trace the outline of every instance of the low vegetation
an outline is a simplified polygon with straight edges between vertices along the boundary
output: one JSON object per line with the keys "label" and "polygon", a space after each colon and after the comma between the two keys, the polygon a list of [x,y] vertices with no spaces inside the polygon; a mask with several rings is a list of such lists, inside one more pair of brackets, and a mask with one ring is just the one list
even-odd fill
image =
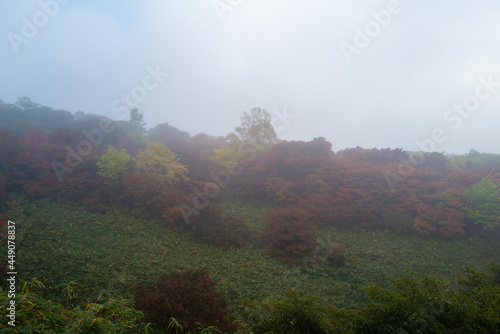
{"label": "low vegetation", "polygon": [[[19,251],[19,271],[25,280],[35,279],[45,285],[35,293],[40,303],[56,303],[39,307],[58,307],[74,313],[79,309],[88,309],[87,305],[101,305],[107,301],[114,305],[116,298],[126,301],[134,298],[133,287],[155,284],[161,277],[183,270],[193,270],[205,267],[218,285],[216,290],[228,299],[228,319],[239,322],[241,333],[249,332],[255,325],[257,315],[248,310],[265,308],[289,297],[291,289],[308,298],[312,296],[319,309],[329,307],[337,312],[353,312],[367,303],[373,295],[364,291],[366,286],[375,285],[383,289],[390,289],[392,280],[399,276],[406,277],[412,272],[423,273],[430,280],[438,280],[452,287],[464,276],[460,270],[466,266],[478,271],[487,271],[490,264],[500,262],[498,242],[476,238],[443,241],[438,239],[423,239],[414,235],[402,236],[392,232],[323,227],[316,230],[317,238],[316,248],[312,255],[301,259],[291,266],[270,257],[270,253],[250,245],[226,248],[208,243],[199,243],[160,220],[131,218],[127,213],[117,208],[108,210],[106,214],[91,213],[72,203],[43,201],[29,203],[16,196],[10,202],[19,218],[35,211],[41,226],[34,230]],[[255,217],[262,217],[262,207],[228,202],[223,205],[231,212],[239,211],[242,222],[255,227]],[[345,265],[338,267],[327,261],[329,246],[333,242],[342,242],[345,246]],[[256,227],[254,235],[261,234]],[[260,305],[261,300],[271,304]],[[496,295],[488,294],[495,301]],[[205,328],[210,326],[200,322]]]}

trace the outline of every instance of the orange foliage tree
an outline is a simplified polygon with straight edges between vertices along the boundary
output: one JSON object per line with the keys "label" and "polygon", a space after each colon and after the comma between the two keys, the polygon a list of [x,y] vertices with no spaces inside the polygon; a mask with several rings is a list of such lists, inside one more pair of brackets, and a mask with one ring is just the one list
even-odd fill
{"label": "orange foliage tree", "polygon": [[417,208],[418,215],[415,219],[415,229],[422,235],[434,235],[443,236],[450,239],[464,236],[465,232],[463,228],[467,225],[463,221],[465,217],[465,213],[463,209],[462,210],[463,204],[458,198],[454,197],[446,200],[438,201],[432,204],[421,203]]}

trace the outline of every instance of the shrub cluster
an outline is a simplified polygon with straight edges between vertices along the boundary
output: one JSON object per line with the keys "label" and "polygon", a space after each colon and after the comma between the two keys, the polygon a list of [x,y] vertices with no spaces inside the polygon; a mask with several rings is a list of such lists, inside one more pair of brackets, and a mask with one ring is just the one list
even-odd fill
{"label": "shrub cluster", "polygon": [[182,333],[196,330],[196,324],[206,327],[214,326],[225,333],[233,332],[237,328],[237,324],[230,322],[227,307],[227,303],[223,295],[216,291],[216,283],[210,278],[208,268],[184,270],[160,278],[156,283],[149,285],[139,285],[134,288],[136,307],[144,312],[144,320],[155,324],[169,333],[174,333],[179,329],[170,327],[173,317],[182,328]]}

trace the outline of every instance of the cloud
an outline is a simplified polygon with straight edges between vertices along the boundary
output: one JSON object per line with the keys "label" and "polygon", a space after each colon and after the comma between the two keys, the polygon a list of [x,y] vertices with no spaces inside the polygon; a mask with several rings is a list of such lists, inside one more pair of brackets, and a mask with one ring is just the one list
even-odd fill
{"label": "cloud", "polygon": [[[231,11],[226,12],[222,21],[210,1],[100,1],[70,2],[17,54],[11,51],[7,37],[1,41],[0,66],[5,83],[0,98],[11,103],[19,96],[26,95],[40,103],[72,111],[81,110],[113,116],[110,103],[143,81],[147,67],[161,66],[169,75],[139,106],[150,126],[167,122],[193,134],[201,132],[224,136],[238,124],[241,113],[257,106],[270,110],[286,106],[298,116],[279,136],[289,140],[309,140],[320,135],[332,142],[335,150],[350,147],[402,147],[408,150],[416,149],[414,141],[429,136],[433,128],[450,126],[442,120],[443,111],[473,92],[479,76],[494,74],[500,81],[499,21],[495,15],[500,6],[496,1],[457,3],[450,0],[431,3],[403,0],[399,1],[402,9],[348,64],[338,45],[352,42],[357,28],[363,29],[374,19],[373,12],[386,11],[391,1],[362,1],[244,0]],[[470,148],[499,153],[497,131],[491,128],[500,121],[498,110],[500,90],[459,128],[450,132],[449,140],[437,149],[455,153],[467,152]],[[39,1],[27,1],[20,5],[11,1],[1,5],[0,18],[4,22],[0,34],[5,37],[11,31],[20,31],[23,15],[28,17],[40,9]]]}

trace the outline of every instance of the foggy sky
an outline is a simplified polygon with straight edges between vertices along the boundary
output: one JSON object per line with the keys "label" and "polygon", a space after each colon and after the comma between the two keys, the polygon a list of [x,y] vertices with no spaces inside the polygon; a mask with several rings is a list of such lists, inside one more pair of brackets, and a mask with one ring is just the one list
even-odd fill
{"label": "foggy sky", "polygon": [[292,115],[283,122],[277,117],[278,137],[287,140],[310,140],[321,135],[332,143],[335,151],[349,147],[403,148],[409,150],[429,149],[449,153],[467,153],[471,148],[481,152],[500,153],[500,19],[500,2],[493,0],[460,1],[292,0],[114,0],[100,1],[26,0],[22,1],[3,1],[0,5],[0,99],[11,104],[20,96],[29,96],[33,101],[58,109],[103,114],[115,119],[123,119],[123,111],[136,102],[149,127],[162,123],[168,123],[193,135],[200,133],[224,136],[239,124],[240,115],[254,107],[261,107],[275,115],[276,111]]}

